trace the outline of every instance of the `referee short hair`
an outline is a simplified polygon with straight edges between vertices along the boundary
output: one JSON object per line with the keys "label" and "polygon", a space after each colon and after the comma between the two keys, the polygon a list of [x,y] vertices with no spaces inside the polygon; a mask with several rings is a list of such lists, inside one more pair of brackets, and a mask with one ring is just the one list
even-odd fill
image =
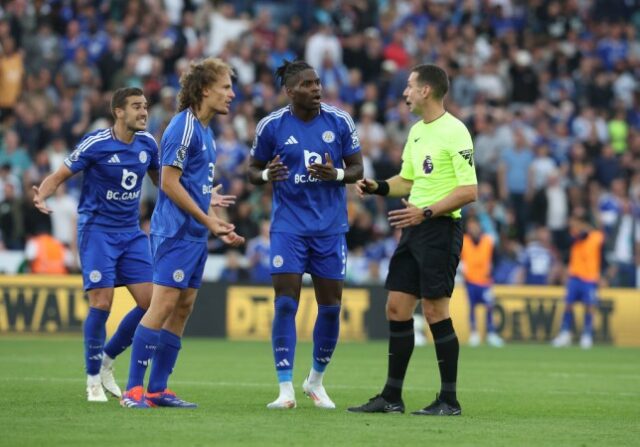
{"label": "referee short hair", "polygon": [[433,90],[435,99],[443,99],[449,89],[449,79],[445,71],[437,65],[431,64],[421,64],[414,67],[411,72],[417,72],[417,80],[419,84],[428,84]]}

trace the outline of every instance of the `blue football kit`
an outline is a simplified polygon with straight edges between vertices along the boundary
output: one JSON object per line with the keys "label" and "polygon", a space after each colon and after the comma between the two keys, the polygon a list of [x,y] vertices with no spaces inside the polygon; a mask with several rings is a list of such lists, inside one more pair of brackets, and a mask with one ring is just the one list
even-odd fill
{"label": "blue football kit", "polygon": [[343,280],[346,268],[346,251],[345,234],[348,230],[346,203],[346,191],[344,183],[337,181],[323,181],[310,177],[307,168],[314,163],[327,163],[326,154],[330,154],[335,166],[343,168],[343,159],[360,151],[359,139],[352,119],[346,112],[323,103],[319,115],[306,123],[293,114],[289,106],[275,111],[260,121],[256,130],[256,136],[251,155],[257,160],[267,162],[279,155],[282,162],[289,170],[289,178],[283,181],[273,182],[273,197],[271,221],[271,274],[307,272],[328,279]]}
{"label": "blue football kit", "polygon": [[152,270],[149,241],[139,226],[139,209],[142,181],[148,170],[157,170],[159,166],[157,143],[150,133],[142,131],[136,132],[132,143],[126,143],[117,139],[111,128],[94,131],[86,135],[64,162],[73,173],[84,171],[82,191],[78,207],[78,244],[85,290],[151,281]]}
{"label": "blue football kit", "polygon": [[[151,222],[151,248],[154,261],[153,283],[178,288],[199,288],[207,257],[207,241],[209,229],[175,204],[164,192],[160,191]],[[203,126],[190,109],[185,109],[173,118],[164,132],[161,142],[161,165],[174,167],[183,171],[179,181],[204,213],[208,213],[212,192],[216,158],[216,149],[212,130]]]}

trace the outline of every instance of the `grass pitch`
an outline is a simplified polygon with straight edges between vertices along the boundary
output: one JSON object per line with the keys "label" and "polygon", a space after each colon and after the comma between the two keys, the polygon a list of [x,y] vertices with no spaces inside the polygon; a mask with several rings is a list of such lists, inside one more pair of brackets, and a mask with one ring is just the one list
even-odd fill
{"label": "grass pitch", "polygon": [[[346,413],[346,407],[364,402],[380,390],[386,375],[386,342],[340,344],[325,379],[326,388],[338,407],[335,411],[316,409],[299,387],[310,366],[311,344],[302,342],[298,347],[294,378],[297,388],[298,409],[287,411],[269,411],[264,406],[276,397],[277,387],[269,343],[187,339],[170,384],[181,396],[200,405],[198,410],[151,409],[139,410],[122,409],[115,398],[104,404],[86,402],[81,338],[24,338],[0,336],[0,446],[183,446],[238,445],[249,446],[375,445],[396,446],[420,445],[517,446],[569,446],[640,445],[640,350],[597,346],[588,352],[575,348],[557,350],[547,346],[513,345],[500,349],[462,347],[458,387],[464,415],[454,418],[433,418],[404,415],[366,415]],[[405,383],[404,398],[408,412],[422,407],[434,398],[439,382],[433,346],[416,348]],[[116,361],[116,374],[121,386],[125,384],[128,367],[128,351]]]}

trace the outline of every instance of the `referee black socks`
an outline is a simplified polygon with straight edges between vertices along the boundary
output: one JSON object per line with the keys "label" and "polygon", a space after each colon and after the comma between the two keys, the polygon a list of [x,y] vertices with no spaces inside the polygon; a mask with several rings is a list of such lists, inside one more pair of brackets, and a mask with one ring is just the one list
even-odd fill
{"label": "referee black socks", "polygon": [[383,398],[390,402],[397,402],[401,400],[402,387],[409,361],[411,357],[414,347],[414,330],[413,319],[405,321],[389,321],[389,331],[388,374],[385,386],[381,394]]}
{"label": "referee black socks", "polygon": [[459,343],[450,318],[430,325],[430,329],[434,339],[436,353],[441,379],[441,390],[439,396],[440,399],[451,404],[457,404],[456,389],[457,371],[459,351]]}

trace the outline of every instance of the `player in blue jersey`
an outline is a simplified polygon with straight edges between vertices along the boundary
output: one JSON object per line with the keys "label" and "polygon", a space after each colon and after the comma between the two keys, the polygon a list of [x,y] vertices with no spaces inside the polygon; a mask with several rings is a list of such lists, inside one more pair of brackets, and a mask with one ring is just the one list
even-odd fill
{"label": "player in blue jersey", "polygon": [[336,408],[322,385],[324,372],[333,354],[339,335],[340,308],[347,253],[345,234],[348,230],[345,183],[354,183],[363,176],[363,166],[358,137],[351,117],[345,112],[321,102],[322,87],[317,72],[304,61],[284,62],[277,72],[291,104],[268,115],[258,124],[249,169],[249,180],[256,185],[273,182],[273,202],[271,220],[271,272],[275,295],[275,311],[272,333],[272,343],[275,363],[280,389],[278,398],[267,406],[273,409],[294,408],[296,404],[292,380],[296,339],[295,318],[300,295],[302,276],[306,271],[312,275],[318,307],[318,314],[313,335],[313,362],[311,370],[303,385],[304,392],[321,408]]}
{"label": "player in blue jersey", "polygon": [[[143,408],[155,406],[193,408],[197,405],[178,398],[167,386],[168,379],[174,368],[181,345],[181,338],[200,286],[207,255],[207,240],[209,231],[233,247],[244,243],[244,239],[234,232],[234,226],[217,217],[212,207],[212,196],[216,157],[214,137],[209,125],[215,114],[228,114],[231,102],[234,97],[231,78],[232,68],[219,59],[209,58],[193,64],[182,76],[178,110],[166,129],[161,140],[161,158],[160,191],[151,222],[151,245],[154,264],[153,275],[153,293],[150,307],[136,330],[133,342],[127,391],[123,395],[121,403],[124,407]],[[153,364],[146,394],[143,387],[146,368],[153,357]]]}
{"label": "player in blue jersey", "polygon": [[[43,214],[52,212],[45,202],[63,182],[80,171],[84,171],[82,192],[78,208],[78,247],[82,268],[84,288],[88,295],[90,308],[84,326],[85,360],[87,376],[87,396],[89,401],[100,402],[108,401],[103,388],[120,398],[121,392],[113,376],[113,360],[131,344],[134,331],[150,303],[152,270],[149,240],[139,227],[139,206],[142,180],[147,172],[154,183],[158,184],[158,147],[153,137],[145,131],[147,120],[147,101],[139,88],[123,88],[115,91],[112,97],[111,110],[116,122],[112,128],[97,130],[86,135],[57,171],[45,178],[39,188],[34,186],[34,204]],[[109,343],[105,346],[106,333],[105,328],[113,300],[114,288],[125,284],[138,305],[124,317]]]}

